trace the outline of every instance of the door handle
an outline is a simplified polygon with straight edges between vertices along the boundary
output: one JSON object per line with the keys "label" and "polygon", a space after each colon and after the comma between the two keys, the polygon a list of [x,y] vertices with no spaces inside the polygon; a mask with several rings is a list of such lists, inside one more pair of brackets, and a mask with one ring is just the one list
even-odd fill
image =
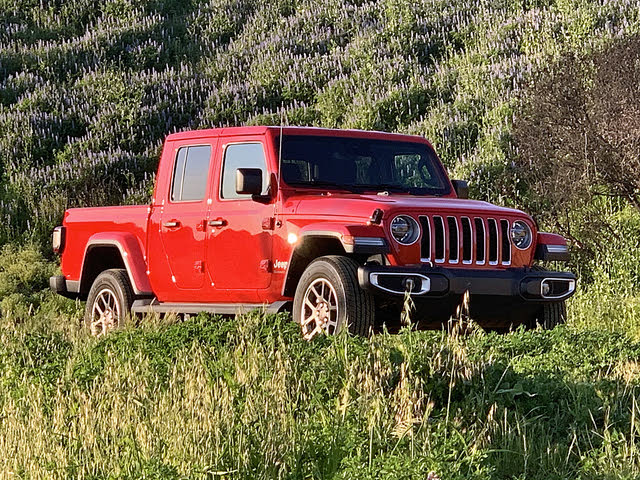
{"label": "door handle", "polygon": [[209,226],[216,227],[220,227],[226,225],[226,220],[222,219],[218,219],[216,220],[210,220],[208,223]]}
{"label": "door handle", "polygon": [[175,228],[180,226],[180,222],[176,220],[171,220],[173,221],[165,222],[163,225],[164,227],[169,228]]}

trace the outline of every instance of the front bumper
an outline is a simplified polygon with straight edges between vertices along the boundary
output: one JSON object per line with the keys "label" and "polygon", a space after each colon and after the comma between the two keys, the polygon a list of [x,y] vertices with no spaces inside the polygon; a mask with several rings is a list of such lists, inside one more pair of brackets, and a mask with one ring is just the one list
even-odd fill
{"label": "front bumper", "polygon": [[448,269],[439,267],[421,266],[408,266],[398,267],[373,265],[359,267],[358,278],[360,286],[377,294],[393,296],[404,295],[410,286],[413,297],[436,298],[464,294],[467,290],[471,295],[493,297],[507,297],[533,303],[562,301],[575,294],[576,278],[574,274],[567,272],[539,271],[526,268],[499,270]]}

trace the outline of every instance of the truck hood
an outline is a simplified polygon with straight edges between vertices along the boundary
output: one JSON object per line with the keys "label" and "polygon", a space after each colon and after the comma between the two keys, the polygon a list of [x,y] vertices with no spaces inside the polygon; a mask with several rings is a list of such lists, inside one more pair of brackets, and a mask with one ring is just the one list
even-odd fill
{"label": "truck hood", "polygon": [[320,215],[325,216],[354,217],[368,219],[376,208],[384,211],[384,217],[401,212],[406,213],[421,213],[463,215],[496,215],[514,217],[531,217],[519,210],[496,206],[488,202],[446,197],[432,197],[405,195],[352,194],[331,192],[321,194],[299,195],[289,198],[289,202],[293,202],[293,213],[297,215],[310,216]]}

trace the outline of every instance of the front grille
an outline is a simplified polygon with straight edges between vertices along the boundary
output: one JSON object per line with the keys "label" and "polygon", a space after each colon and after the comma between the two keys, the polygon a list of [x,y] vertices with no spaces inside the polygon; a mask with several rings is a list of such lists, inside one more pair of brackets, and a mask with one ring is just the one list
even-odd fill
{"label": "front grille", "polygon": [[506,219],[497,219],[493,218],[442,216],[438,215],[428,216],[424,215],[419,217],[420,224],[422,228],[421,245],[421,261],[426,262],[456,264],[499,265],[511,265],[511,246],[509,230],[510,222]]}

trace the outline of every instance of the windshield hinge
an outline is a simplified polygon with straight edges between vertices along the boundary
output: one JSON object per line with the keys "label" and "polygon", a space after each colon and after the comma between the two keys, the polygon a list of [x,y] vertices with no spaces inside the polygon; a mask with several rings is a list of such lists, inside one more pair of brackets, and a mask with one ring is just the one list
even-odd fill
{"label": "windshield hinge", "polygon": [[265,230],[273,230],[275,225],[275,217],[267,217],[262,219],[262,229]]}

